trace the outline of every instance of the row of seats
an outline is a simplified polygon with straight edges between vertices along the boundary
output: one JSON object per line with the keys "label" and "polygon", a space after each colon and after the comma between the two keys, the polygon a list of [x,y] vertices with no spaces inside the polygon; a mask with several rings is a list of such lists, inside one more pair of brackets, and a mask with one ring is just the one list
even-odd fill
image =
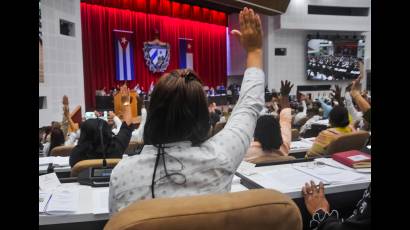
{"label": "row of seats", "polygon": [[[50,153],[50,156],[69,156],[72,150],[75,146],[59,146],[53,148]],[[131,141],[128,146],[124,153],[129,155],[134,153],[137,152],[143,147],[143,143],[141,142],[133,142]]]}

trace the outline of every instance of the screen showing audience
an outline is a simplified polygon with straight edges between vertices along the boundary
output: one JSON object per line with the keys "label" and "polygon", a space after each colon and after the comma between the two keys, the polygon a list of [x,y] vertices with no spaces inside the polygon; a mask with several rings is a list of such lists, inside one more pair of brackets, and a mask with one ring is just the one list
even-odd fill
{"label": "screen showing audience", "polygon": [[360,74],[359,67],[359,59],[364,57],[364,41],[355,39],[307,39],[307,51],[306,74],[308,80],[330,81],[345,80],[352,80],[357,78]]}

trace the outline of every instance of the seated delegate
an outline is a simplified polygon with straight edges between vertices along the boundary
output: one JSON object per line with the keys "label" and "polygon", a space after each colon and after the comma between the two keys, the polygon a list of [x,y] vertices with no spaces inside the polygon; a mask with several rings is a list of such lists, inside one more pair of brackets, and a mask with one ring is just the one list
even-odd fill
{"label": "seated delegate", "polygon": [[144,141],[145,145],[140,154],[129,157],[120,161],[113,171],[110,179],[109,202],[110,212],[116,212],[139,200],[161,197],[170,197],[196,195],[214,193],[221,193],[230,191],[232,179],[249,146],[259,113],[263,107],[264,99],[264,73],[262,69],[262,32],[260,18],[251,10],[245,8],[239,15],[240,31],[235,30],[231,32],[238,37],[247,54],[247,65],[238,101],[224,129],[211,138],[207,139],[210,126],[206,95],[203,91],[203,86],[197,74],[190,70],[184,69],[165,74],[161,77],[152,93],[147,119],[144,130]]}
{"label": "seated delegate", "polygon": [[281,159],[282,160],[291,159],[286,157],[289,153],[291,141],[291,109],[290,109],[288,96],[290,91],[293,86],[287,80],[284,84],[282,81],[280,104],[282,109],[279,116],[279,122],[273,115],[264,115],[259,118],[257,122],[254,134],[254,140],[252,143],[245,156],[245,161],[253,163],[259,163],[268,162]]}

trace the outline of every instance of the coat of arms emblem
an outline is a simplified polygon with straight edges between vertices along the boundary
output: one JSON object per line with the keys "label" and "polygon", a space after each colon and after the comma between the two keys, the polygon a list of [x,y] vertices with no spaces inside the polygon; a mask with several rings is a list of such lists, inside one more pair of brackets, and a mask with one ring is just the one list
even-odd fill
{"label": "coat of arms emblem", "polygon": [[147,66],[148,66],[150,71],[154,73],[159,72],[164,72],[167,68],[169,64],[170,56],[170,45],[167,43],[162,42],[157,39],[153,40],[155,41],[148,42],[144,42],[144,46],[143,49],[144,53],[144,57],[146,61]]}

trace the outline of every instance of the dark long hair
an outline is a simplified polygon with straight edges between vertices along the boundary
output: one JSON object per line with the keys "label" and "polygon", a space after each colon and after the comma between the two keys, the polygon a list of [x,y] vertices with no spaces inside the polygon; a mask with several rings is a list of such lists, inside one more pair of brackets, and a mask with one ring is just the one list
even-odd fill
{"label": "dark long hair", "polygon": [[279,149],[283,142],[281,132],[279,121],[274,117],[271,115],[264,115],[258,118],[254,134],[254,139],[259,142],[260,142],[264,151],[268,151],[275,150]]}
{"label": "dark long hair", "polygon": [[349,118],[347,109],[344,107],[339,105],[334,107],[333,107],[329,114],[329,123],[330,123],[332,127],[345,127],[349,125]]}
{"label": "dark long hair", "polygon": [[191,141],[193,145],[197,145],[203,142],[207,137],[210,126],[209,121],[209,115],[207,105],[207,99],[202,87],[202,83],[196,73],[191,70],[183,69],[185,70],[175,70],[168,74],[164,74],[157,83],[151,95],[150,105],[148,109],[147,120],[144,129],[144,143],[147,144],[157,145],[180,141]]}
{"label": "dark long hair", "polygon": [[[94,159],[103,158],[104,152],[109,154],[111,150],[109,147],[112,141],[112,132],[107,122],[99,118],[94,119],[89,119],[81,124],[80,133],[80,137],[77,145],[75,146],[70,155],[70,165],[73,166],[79,161],[85,159]],[[101,131],[103,139],[103,147],[101,144],[100,132],[99,127],[101,127]]]}
{"label": "dark long hair", "polygon": [[51,130],[50,139],[50,144],[49,153],[47,154],[51,153],[51,150],[55,147],[59,146],[64,145],[65,141],[65,138],[63,132],[60,128],[54,128]]}
{"label": "dark long hair", "polygon": [[[193,146],[198,145],[207,139],[210,127],[207,100],[201,81],[198,76],[194,71],[187,69],[179,69],[163,75],[158,82],[151,95],[150,105],[148,109],[147,120],[144,129],[144,143],[157,147],[157,154],[151,184],[151,192],[152,198],[155,198],[155,185],[157,181],[166,178],[175,184],[182,185],[186,183],[186,179],[185,175],[179,172],[168,172],[165,162],[165,157],[169,157],[173,158],[181,164],[181,171],[184,167],[182,162],[165,152],[164,144],[181,141],[191,141]],[[165,173],[164,177],[156,179],[155,177],[160,158],[162,158],[163,166]]]}

